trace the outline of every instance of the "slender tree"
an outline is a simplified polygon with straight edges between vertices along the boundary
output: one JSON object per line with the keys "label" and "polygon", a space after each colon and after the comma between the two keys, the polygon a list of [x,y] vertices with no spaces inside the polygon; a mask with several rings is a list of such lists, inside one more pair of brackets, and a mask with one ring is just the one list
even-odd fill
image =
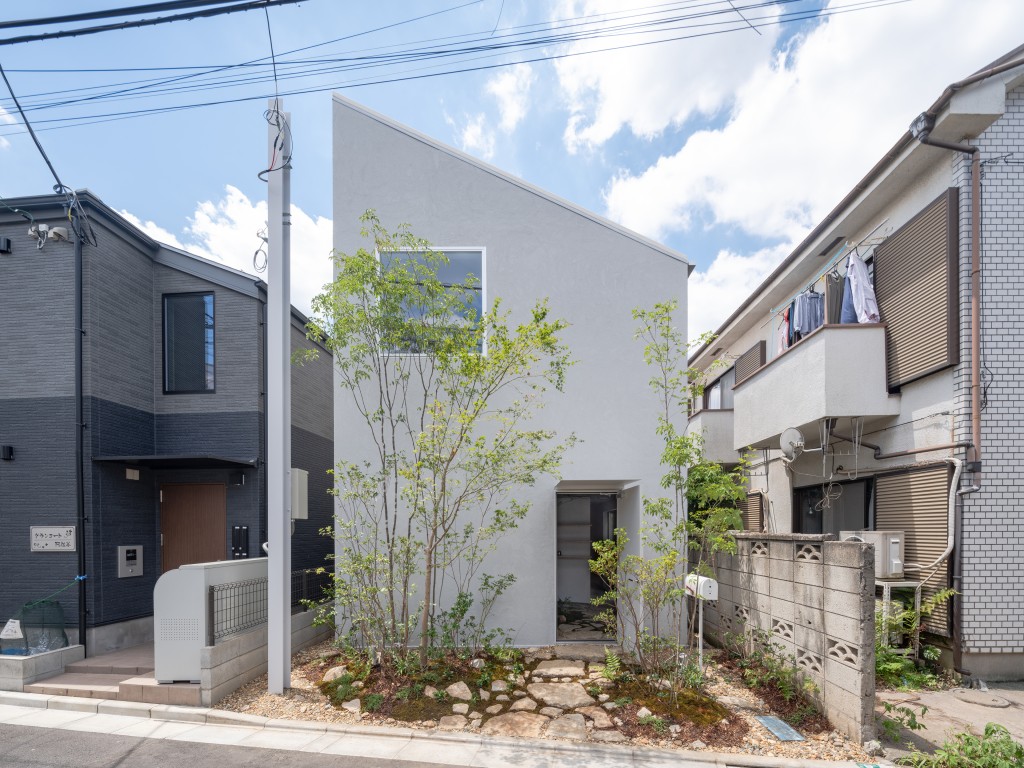
{"label": "slender tree", "polygon": [[335,589],[343,621],[362,635],[362,642],[394,650],[407,648],[418,627],[421,661],[425,663],[446,579],[459,595],[469,594],[482,564],[501,536],[516,527],[530,509],[514,495],[517,488],[533,485],[541,474],[555,474],[574,436],[561,438],[535,424],[549,390],[561,390],[572,359],[560,336],[567,324],[551,317],[546,302],[538,301],[516,327],[498,299],[482,310],[478,304],[479,277],[470,275],[461,283],[443,282],[438,276],[448,259],[403,227],[390,233],[371,210],[361,217],[369,247],[335,257],[336,278],[315,301],[309,335],[332,350],[340,382],[372,448],[369,455],[346,457],[334,468],[339,511],[335,531],[341,542]]}

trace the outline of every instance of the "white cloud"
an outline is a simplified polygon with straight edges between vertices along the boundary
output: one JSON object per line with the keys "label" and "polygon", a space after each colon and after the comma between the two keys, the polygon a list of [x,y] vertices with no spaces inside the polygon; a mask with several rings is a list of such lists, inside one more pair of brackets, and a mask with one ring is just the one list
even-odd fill
{"label": "white cloud", "polygon": [[674,155],[663,156],[638,175],[620,175],[607,186],[605,197],[609,216],[656,239],[690,226],[697,211],[707,212],[712,223],[736,225],[754,235],[795,240],[815,224],[904,132],[915,115],[927,108],[949,82],[962,78],[1019,44],[1019,30],[1024,27],[1024,4],[985,0],[966,4],[956,0],[933,0],[834,16],[795,41],[788,51],[764,58],[739,87],[727,121],[722,127],[694,132]]}
{"label": "white cloud", "polygon": [[[0,108],[0,124],[8,125],[16,123],[16,119],[1,107]],[[6,149],[10,147],[10,142],[4,137],[0,135],[0,149]]]}
{"label": "white cloud", "polygon": [[[237,188],[227,185],[222,200],[200,202],[180,238],[150,221],[142,221],[127,211],[120,212],[152,238],[249,274],[256,275],[253,260],[254,253],[262,244],[257,233],[266,229],[267,205],[265,201],[252,202]],[[291,282],[292,302],[302,313],[310,314],[311,299],[332,279],[332,222],[324,217],[313,218],[293,204],[291,220]]]}
{"label": "white cloud", "polygon": [[518,64],[501,70],[487,82],[486,91],[497,99],[501,118],[500,127],[505,133],[511,133],[525,117],[529,108],[529,92],[536,78],[534,70],[529,64]]}
{"label": "white cloud", "polygon": [[789,243],[759,250],[751,255],[743,255],[727,250],[720,251],[706,271],[693,271],[688,282],[688,326],[690,339],[695,338],[705,332],[716,330],[740,303],[753,291],[792,248]]}
{"label": "white cloud", "polygon": [[453,131],[455,136],[455,141],[459,148],[468,153],[473,154],[486,160],[490,160],[494,156],[495,142],[494,130],[488,127],[485,113],[478,113],[474,115],[465,115],[461,127],[451,115],[445,114],[445,121]]}
{"label": "white cloud", "polygon": [[[747,79],[751,71],[770,54],[779,34],[778,27],[764,27],[759,36],[723,1],[699,12],[720,11],[721,15],[696,19],[693,23],[724,23],[738,31],[728,34],[712,35],[562,59],[555,63],[559,81],[571,114],[563,137],[570,152],[603,144],[626,125],[637,136],[650,138],[696,114],[710,117],[729,104],[737,87]],[[567,0],[560,5],[555,18],[573,18],[610,13],[609,23],[625,11],[647,9],[631,22],[655,19],[646,0]],[[574,45],[570,50],[577,52],[707,32],[707,26],[682,29],[676,28],[653,35],[632,35],[594,40]],[[774,6],[753,13],[773,20],[780,11]]]}

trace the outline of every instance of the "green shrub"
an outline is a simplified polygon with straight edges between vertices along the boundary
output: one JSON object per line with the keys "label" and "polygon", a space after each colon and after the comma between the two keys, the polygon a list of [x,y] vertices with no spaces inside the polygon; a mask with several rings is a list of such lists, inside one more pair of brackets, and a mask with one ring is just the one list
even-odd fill
{"label": "green shrub", "polygon": [[379,710],[383,704],[384,700],[384,696],[379,693],[372,693],[365,696],[362,701],[362,708],[368,712],[375,712]]}
{"label": "green shrub", "polygon": [[983,737],[978,737],[968,733],[958,733],[936,750],[934,755],[917,752],[898,760],[900,764],[914,766],[914,768],[1024,768],[1024,746],[1014,740],[1005,727],[995,723],[988,723],[985,728]]}
{"label": "green shrub", "polygon": [[662,734],[666,732],[668,727],[666,721],[662,718],[655,715],[646,715],[638,718],[638,723],[642,725],[649,726],[654,729],[657,733]]}

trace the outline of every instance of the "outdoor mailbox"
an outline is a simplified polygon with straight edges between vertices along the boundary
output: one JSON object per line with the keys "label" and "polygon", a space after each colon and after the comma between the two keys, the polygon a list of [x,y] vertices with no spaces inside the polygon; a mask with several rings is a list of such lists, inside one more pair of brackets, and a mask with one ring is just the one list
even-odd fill
{"label": "outdoor mailbox", "polygon": [[713,601],[718,600],[718,582],[713,579],[695,574],[689,574],[686,578],[685,586],[686,594]]}

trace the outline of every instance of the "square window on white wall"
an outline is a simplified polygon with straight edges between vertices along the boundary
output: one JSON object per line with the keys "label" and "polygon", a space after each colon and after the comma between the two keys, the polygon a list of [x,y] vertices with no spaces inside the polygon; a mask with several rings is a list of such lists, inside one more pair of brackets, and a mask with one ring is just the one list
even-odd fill
{"label": "square window on white wall", "polygon": [[[403,313],[407,319],[446,325],[452,328],[474,324],[482,317],[485,303],[484,269],[485,265],[485,253],[483,248],[445,248],[433,250],[433,259],[423,252],[411,251],[400,251],[380,254],[381,268],[385,271],[395,268],[414,274],[421,269],[427,274],[432,271],[441,287],[448,295],[449,316],[445,318],[427,318],[426,313],[436,305],[425,301],[422,305],[410,300],[403,307]],[[411,343],[408,352],[417,352],[416,343]]]}

